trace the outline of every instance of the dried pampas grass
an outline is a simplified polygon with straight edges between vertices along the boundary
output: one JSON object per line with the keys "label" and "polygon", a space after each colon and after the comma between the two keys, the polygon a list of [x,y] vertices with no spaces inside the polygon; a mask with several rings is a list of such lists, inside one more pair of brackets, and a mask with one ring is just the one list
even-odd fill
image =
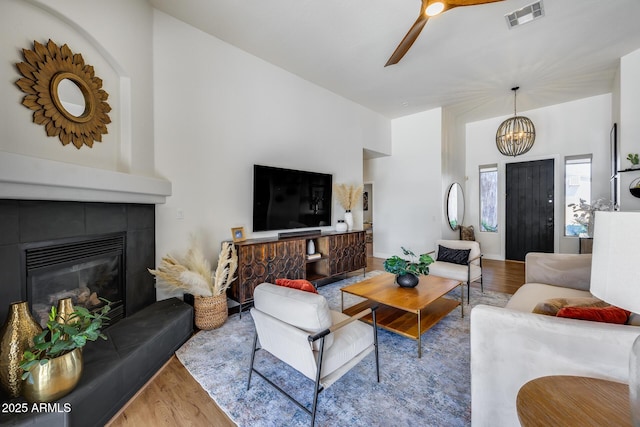
{"label": "dried pampas grass", "polygon": [[224,242],[220,254],[215,274],[213,291],[215,296],[225,292],[236,278],[234,277],[238,264],[237,254],[235,245],[229,242]]}
{"label": "dried pampas grass", "polygon": [[235,279],[234,275],[237,268],[237,253],[234,245],[228,242],[224,242],[219,257],[215,274],[212,273],[211,263],[204,256],[195,238],[192,238],[191,246],[183,260],[175,258],[170,255],[163,257],[159,267],[155,270],[147,269],[151,273],[160,279],[167,285],[191,294],[205,297],[216,296],[224,293]]}
{"label": "dried pampas grass", "polygon": [[337,196],[338,201],[343,208],[347,211],[352,210],[360,200],[362,196],[363,190],[363,185],[354,186],[356,185],[339,184],[335,184],[334,190]]}

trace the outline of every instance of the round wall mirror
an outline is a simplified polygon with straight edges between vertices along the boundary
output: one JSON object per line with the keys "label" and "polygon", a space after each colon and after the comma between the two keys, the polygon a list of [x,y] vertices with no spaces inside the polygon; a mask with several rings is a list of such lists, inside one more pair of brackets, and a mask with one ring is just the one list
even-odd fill
{"label": "round wall mirror", "polygon": [[62,108],[73,117],[81,117],[85,112],[85,97],[79,86],[72,80],[68,78],[64,78],[57,84],[57,94]]}
{"label": "round wall mirror", "polygon": [[86,82],[69,72],[60,72],[53,76],[51,83],[51,98],[57,110],[71,122],[78,123],[85,123],[93,118],[95,110],[95,103],[89,87]]}
{"label": "round wall mirror", "polygon": [[464,196],[462,188],[459,183],[453,183],[449,188],[447,199],[447,216],[450,227],[452,230],[456,230],[458,226],[463,224],[464,216]]}
{"label": "round wall mirror", "polygon": [[108,133],[107,126],[111,121],[109,114],[111,108],[107,102],[108,93],[102,89],[102,80],[95,75],[93,66],[86,64],[80,53],[74,54],[67,45],[59,46],[50,39],[45,45],[34,40],[34,50],[23,49],[24,62],[15,63],[22,77],[15,83],[25,94],[22,104],[33,112],[33,122],[45,127],[47,136],[58,137],[64,146],[71,143],[78,149],[85,145],[92,148],[94,141],[102,142],[102,135]]}

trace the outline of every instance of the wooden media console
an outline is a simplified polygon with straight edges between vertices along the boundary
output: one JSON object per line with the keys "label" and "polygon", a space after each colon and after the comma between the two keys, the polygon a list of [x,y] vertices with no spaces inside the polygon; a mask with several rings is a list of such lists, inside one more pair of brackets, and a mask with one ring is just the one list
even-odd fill
{"label": "wooden media console", "polygon": [[[270,238],[250,239],[235,243],[238,254],[238,263],[237,280],[233,282],[228,292],[228,296],[239,303],[241,312],[243,306],[253,301],[253,291],[255,287],[264,282],[275,283],[276,278],[305,279],[315,283],[325,279],[344,274],[366,267],[366,247],[364,231],[353,231],[349,232],[330,232],[307,236],[301,236],[282,238]],[[313,240],[316,250],[320,257],[315,259],[307,259],[307,245],[309,240]]]}

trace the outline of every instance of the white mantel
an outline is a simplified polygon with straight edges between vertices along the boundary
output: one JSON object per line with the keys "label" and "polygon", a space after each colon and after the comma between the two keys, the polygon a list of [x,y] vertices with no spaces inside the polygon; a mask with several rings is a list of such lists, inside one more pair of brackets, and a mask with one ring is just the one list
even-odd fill
{"label": "white mantel", "polygon": [[161,178],[150,177],[94,168],[0,151],[0,199],[45,200],[126,203],[135,203],[158,204],[165,203],[166,198],[172,194],[171,182]]}

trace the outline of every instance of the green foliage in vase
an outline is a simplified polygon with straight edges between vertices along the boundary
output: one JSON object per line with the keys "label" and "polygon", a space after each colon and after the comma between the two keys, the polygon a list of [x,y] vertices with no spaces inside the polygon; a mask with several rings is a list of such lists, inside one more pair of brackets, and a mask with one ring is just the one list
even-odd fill
{"label": "green foliage in vase", "polygon": [[400,275],[409,273],[418,276],[421,274],[425,275],[429,274],[429,265],[434,262],[431,256],[427,254],[423,254],[419,256],[415,255],[415,253],[408,249],[401,247],[403,254],[411,259],[407,260],[398,256],[392,256],[384,261],[384,270],[393,274]]}
{"label": "green foliage in vase", "polygon": [[631,165],[637,165],[640,163],[640,159],[638,154],[637,153],[631,154],[632,153],[628,154],[627,159],[628,160],[633,164]]}
{"label": "green foliage in vase", "polygon": [[497,232],[498,230],[498,226],[496,225],[491,225],[485,222],[482,222],[482,224],[481,231],[492,232]]}
{"label": "green foliage in vase", "polygon": [[590,221],[592,221],[596,211],[613,211],[615,206],[612,201],[602,198],[597,199],[596,201],[590,204],[584,199],[580,198],[578,203],[571,203],[566,206],[571,207],[574,213],[573,218],[574,223],[588,227]]}
{"label": "green foliage in vase", "polygon": [[111,302],[103,299],[106,304],[94,313],[83,307],[76,306],[67,319],[62,319],[62,323],[58,321],[57,308],[52,306],[46,328],[41,333],[34,337],[34,346],[24,351],[20,366],[24,372],[21,379],[34,382],[30,370],[37,364],[44,365],[50,360],[68,353],[75,349],[84,347],[88,341],[95,341],[99,338],[108,339],[100,331],[102,327],[109,319],[107,315],[111,308]]}

